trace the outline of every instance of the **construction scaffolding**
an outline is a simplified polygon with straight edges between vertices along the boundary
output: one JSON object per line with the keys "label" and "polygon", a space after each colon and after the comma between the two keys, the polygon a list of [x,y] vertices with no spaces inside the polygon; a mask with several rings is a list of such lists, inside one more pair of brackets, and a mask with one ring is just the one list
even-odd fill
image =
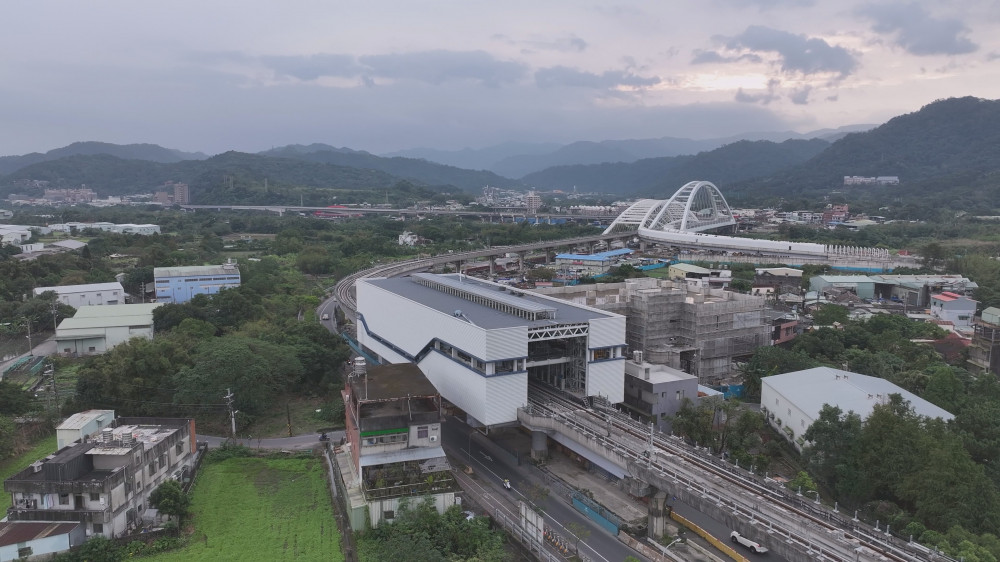
{"label": "construction scaffolding", "polygon": [[624,315],[627,319],[626,340],[630,350],[642,350],[646,361],[670,366],[697,376],[701,384],[717,384],[727,382],[736,374],[734,363],[745,359],[758,347],[771,345],[771,326],[765,314],[765,298],[715,289],[692,290],[685,284],[662,279],[642,278],[618,283],[540,289],[544,294]]}

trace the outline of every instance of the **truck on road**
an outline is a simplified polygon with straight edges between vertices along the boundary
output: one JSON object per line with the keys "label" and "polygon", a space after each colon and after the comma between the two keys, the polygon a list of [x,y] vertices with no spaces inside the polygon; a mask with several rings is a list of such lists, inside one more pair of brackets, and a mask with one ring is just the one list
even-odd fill
{"label": "truck on road", "polygon": [[737,543],[747,548],[756,553],[761,554],[768,552],[768,549],[759,543],[746,538],[736,531],[734,531],[730,534],[732,543]]}

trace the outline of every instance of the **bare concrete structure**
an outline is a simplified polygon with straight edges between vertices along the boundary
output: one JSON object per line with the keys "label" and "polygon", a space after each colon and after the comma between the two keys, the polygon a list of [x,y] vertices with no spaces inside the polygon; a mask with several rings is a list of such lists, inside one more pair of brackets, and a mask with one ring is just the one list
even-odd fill
{"label": "bare concrete structure", "polygon": [[539,293],[626,316],[626,341],[630,351],[643,351],[645,361],[669,366],[697,376],[701,384],[715,384],[729,379],[735,373],[734,362],[749,357],[757,347],[771,345],[771,327],[765,315],[765,298],[714,289],[692,290],[683,283],[650,278],[643,278],[616,283],[535,289]]}

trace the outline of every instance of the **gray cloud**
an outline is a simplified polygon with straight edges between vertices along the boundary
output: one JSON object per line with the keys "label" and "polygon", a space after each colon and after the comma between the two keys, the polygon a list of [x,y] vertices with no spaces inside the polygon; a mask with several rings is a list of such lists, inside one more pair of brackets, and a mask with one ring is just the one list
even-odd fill
{"label": "gray cloud", "polygon": [[409,80],[438,85],[449,81],[466,80],[492,86],[516,82],[527,75],[528,67],[520,62],[503,61],[484,51],[461,51],[435,50],[417,52],[376,55],[356,56],[344,54],[319,54],[299,56],[251,56],[240,53],[227,52],[215,53],[200,53],[190,56],[189,60],[201,63],[232,63],[261,66],[270,70],[277,76],[290,77],[305,81],[311,81],[323,77],[359,78],[362,85],[373,86],[377,78]]}
{"label": "gray cloud", "polygon": [[517,40],[501,34],[493,34],[492,39],[497,40],[509,45],[523,47],[523,51],[529,52],[534,51],[577,52],[584,52],[590,45],[584,40],[574,35],[566,37],[561,37],[550,40]]}
{"label": "gray cloud", "polygon": [[816,0],[718,0],[723,4],[740,8],[755,6],[762,11],[778,8],[807,8],[816,4]]}
{"label": "gray cloud", "polygon": [[693,52],[693,56],[691,62],[693,64],[730,63],[743,62],[758,63],[762,62],[762,58],[758,55],[750,53],[727,57],[715,51],[698,49]]}
{"label": "gray cloud", "polygon": [[747,93],[743,88],[739,88],[734,96],[734,100],[741,103],[750,103],[766,105],[781,98],[776,92],[780,84],[779,80],[772,79],[768,81],[767,91],[755,94]]}
{"label": "gray cloud", "polygon": [[852,73],[859,63],[846,48],[831,45],[824,40],[790,33],[762,26],[750,26],[742,34],[728,38],[720,38],[728,49],[736,50],[743,49],[758,52],[775,52],[781,59],[781,69],[786,72],[800,72],[804,74],[828,73],[832,72],[844,77]]}
{"label": "gray cloud", "polygon": [[950,55],[966,54],[977,50],[979,46],[964,36],[970,31],[967,26],[959,20],[951,18],[936,18],[931,15],[919,4],[915,3],[868,4],[859,8],[856,13],[873,21],[872,28],[876,33],[895,34],[895,44],[912,54],[920,56],[945,54]]}
{"label": "gray cloud", "polygon": [[642,77],[626,71],[607,71],[597,74],[561,66],[538,69],[535,73],[535,79],[538,86],[543,88],[558,87],[568,87],[602,89],[612,89],[619,86],[642,87],[652,86],[660,83],[661,79],[655,76],[649,77]]}
{"label": "gray cloud", "polygon": [[461,80],[477,82],[490,86],[497,86],[518,81],[527,74],[527,67],[522,63],[498,60],[486,51],[460,51],[434,50],[420,52],[362,56],[358,58],[359,62],[371,68],[374,76],[395,79],[408,79],[437,85],[448,81]]}
{"label": "gray cloud", "polygon": [[306,56],[262,56],[258,60],[266,66],[274,70],[275,74],[306,80],[314,80],[323,76],[349,77],[358,76],[363,70],[353,56],[341,54],[318,54]]}
{"label": "gray cloud", "polygon": [[991,52],[986,55],[986,60],[990,62],[1000,59],[1000,52]]}
{"label": "gray cloud", "polygon": [[805,87],[795,90],[788,96],[791,102],[798,105],[804,105],[808,104],[809,99],[809,95],[812,90],[812,86],[805,86]]}

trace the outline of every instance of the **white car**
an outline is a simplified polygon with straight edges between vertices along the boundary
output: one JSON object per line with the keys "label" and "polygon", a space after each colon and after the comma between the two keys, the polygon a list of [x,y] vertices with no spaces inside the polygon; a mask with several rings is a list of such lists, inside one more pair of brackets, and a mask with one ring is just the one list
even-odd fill
{"label": "white car", "polygon": [[760,554],[768,552],[768,549],[757,542],[751,540],[741,535],[737,531],[733,531],[730,536],[731,536],[731,542],[740,544],[754,552]]}

